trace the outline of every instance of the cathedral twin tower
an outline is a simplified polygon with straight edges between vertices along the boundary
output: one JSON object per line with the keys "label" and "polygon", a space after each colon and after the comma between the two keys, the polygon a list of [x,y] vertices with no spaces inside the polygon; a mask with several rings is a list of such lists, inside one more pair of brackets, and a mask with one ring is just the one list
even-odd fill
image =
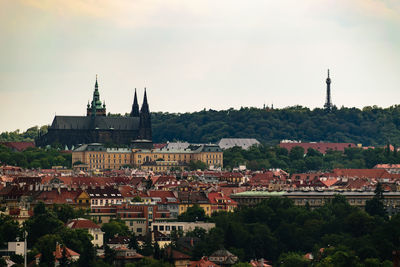
{"label": "cathedral twin tower", "polygon": [[92,102],[87,104],[87,112],[86,116],[55,116],[51,126],[49,126],[47,134],[39,134],[35,141],[37,146],[56,145],[61,144],[69,147],[81,144],[100,143],[117,145],[121,144],[139,148],[152,148],[152,140],[151,116],[147,99],[146,87],[145,89],[143,103],[139,111],[136,89],[135,90],[132,109],[129,115],[124,117],[118,116],[107,116],[105,103],[101,103],[98,87],[97,75],[95,85]]}

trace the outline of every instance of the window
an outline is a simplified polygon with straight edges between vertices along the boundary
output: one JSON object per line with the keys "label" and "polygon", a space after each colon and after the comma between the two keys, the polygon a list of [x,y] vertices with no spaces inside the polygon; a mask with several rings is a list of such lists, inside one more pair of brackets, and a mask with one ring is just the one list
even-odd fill
{"label": "window", "polygon": [[137,228],[137,232],[140,233],[142,232],[142,228]]}
{"label": "window", "polygon": [[98,234],[95,234],[95,240],[98,240]]}
{"label": "window", "polygon": [[133,222],[131,220],[130,222],[130,226],[133,226]]}
{"label": "window", "polygon": [[170,226],[166,226],[165,229],[166,227],[166,231],[170,231]]}
{"label": "window", "polygon": [[160,225],[159,228],[160,231],[164,231],[164,226],[162,225]]}

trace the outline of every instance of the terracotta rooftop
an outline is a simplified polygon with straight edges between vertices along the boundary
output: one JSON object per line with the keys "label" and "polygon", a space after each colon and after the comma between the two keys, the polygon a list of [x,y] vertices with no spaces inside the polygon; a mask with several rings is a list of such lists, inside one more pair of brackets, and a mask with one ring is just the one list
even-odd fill
{"label": "terracotta rooftop", "polygon": [[100,229],[100,226],[99,226],[90,220],[81,218],[77,218],[79,219],[74,219],[69,221],[66,225],[68,228],[75,229]]}

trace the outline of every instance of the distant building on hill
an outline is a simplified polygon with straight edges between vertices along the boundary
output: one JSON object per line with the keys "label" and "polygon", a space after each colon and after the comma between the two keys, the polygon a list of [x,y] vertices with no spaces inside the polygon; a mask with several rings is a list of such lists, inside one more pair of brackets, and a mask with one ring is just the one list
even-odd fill
{"label": "distant building on hill", "polygon": [[131,111],[129,117],[113,116],[107,116],[105,102],[101,103],[98,87],[97,77],[96,76],[95,89],[93,95],[93,100],[87,105],[86,116],[55,116],[52,125],[48,128],[48,132],[44,134],[40,133],[35,141],[37,146],[42,146],[59,144],[70,147],[80,144],[97,143],[123,144],[149,148],[152,147],[152,140],[151,117],[147,100],[146,88],[143,101],[140,112],[135,89],[134,99]]}
{"label": "distant building on hill", "polygon": [[9,148],[15,152],[20,152],[26,150],[26,149],[35,147],[35,143],[33,142],[0,142],[0,145],[3,145]]}
{"label": "distant building on hill", "polygon": [[295,147],[301,147],[305,150],[305,154],[309,148],[316,150],[323,154],[330,150],[338,151],[342,151],[343,153],[346,148],[353,148],[362,146],[351,143],[338,143],[312,142],[308,142],[302,143],[301,141],[283,140],[279,143],[279,147],[284,148],[286,148],[289,152]]}
{"label": "distant building on hill", "polygon": [[236,146],[241,147],[241,148],[246,150],[250,148],[251,146],[255,145],[259,145],[260,143],[257,139],[251,138],[222,138],[221,140],[217,142],[217,143],[223,150],[231,148]]}

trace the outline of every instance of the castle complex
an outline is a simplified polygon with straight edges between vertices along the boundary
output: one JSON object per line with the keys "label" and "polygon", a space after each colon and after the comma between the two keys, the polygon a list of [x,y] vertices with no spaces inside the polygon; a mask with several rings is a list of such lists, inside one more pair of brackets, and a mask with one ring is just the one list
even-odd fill
{"label": "castle complex", "polygon": [[147,100],[146,90],[145,88],[143,103],[139,112],[136,90],[135,91],[132,109],[128,117],[119,117],[107,116],[105,103],[101,103],[98,87],[97,75],[95,85],[92,102],[88,103],[86,116],[55,116],[51,126],[48,128],[48,132],[44,134],[40,133],[38,137],[35,141],[37,146],[42,146],[58,144],[70,147],[80,144],[97,143],[122,145],[120,144],[128,145],[139,148],[152,148],[152,140],[151,117]]}

